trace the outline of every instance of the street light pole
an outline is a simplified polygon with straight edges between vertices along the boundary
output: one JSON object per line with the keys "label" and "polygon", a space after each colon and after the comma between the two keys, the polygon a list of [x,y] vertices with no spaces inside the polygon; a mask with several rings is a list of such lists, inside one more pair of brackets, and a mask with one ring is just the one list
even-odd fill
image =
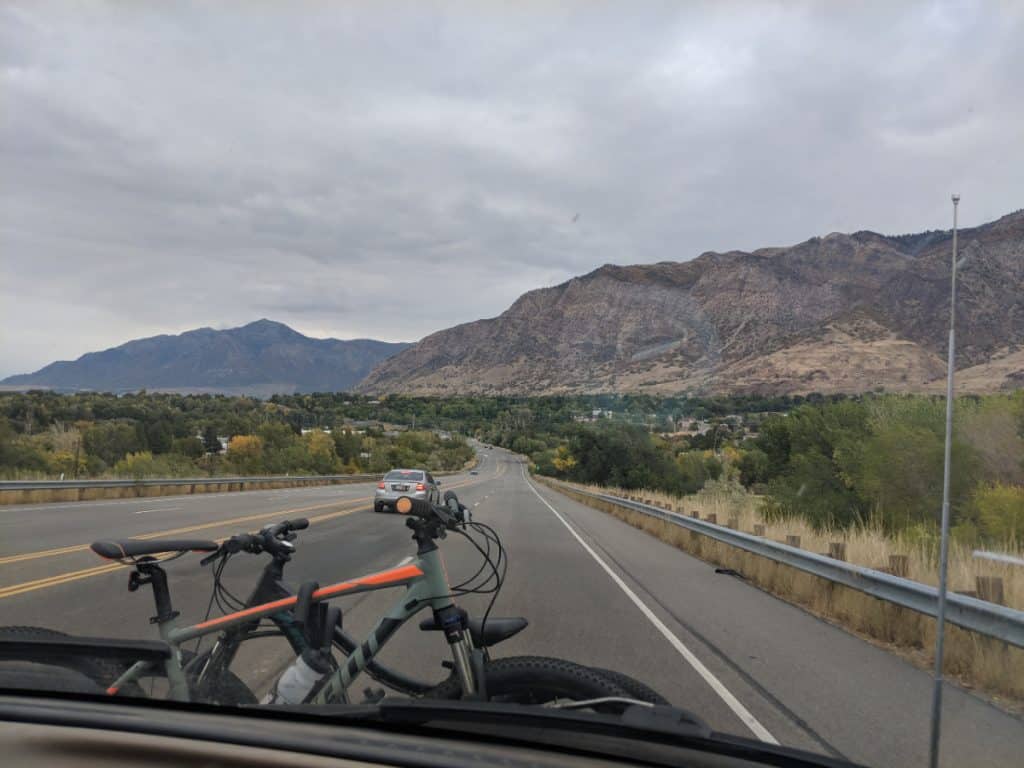
{"label": "street light pole", "polygon": [[943,491],[941,518],[938,601],[936,623],[935,659],[929,759],[930,768],[938,768],[943,675],[944,630],[947,590],[948,560],[948,546],[950,519],[950,489],[955,341],[955,313],[957,257],[957,215],[960,196],[953,193],[953,238],[951,268],[951,297],[948,348]]}

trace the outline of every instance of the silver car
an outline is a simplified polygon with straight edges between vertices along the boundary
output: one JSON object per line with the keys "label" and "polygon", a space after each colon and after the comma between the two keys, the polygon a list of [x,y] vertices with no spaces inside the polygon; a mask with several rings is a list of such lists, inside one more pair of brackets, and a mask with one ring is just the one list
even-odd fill
{"label": "silver car", "polygon": [[439,488],[440,482],[434,479],[432,475],[424,470],[414,469],[393,469],[386,474],[378,484],[374,499],[374,512],[394,511],[394,502],[402,496],[408,496],[413,498],[426,499],[435,504],[440,504],[442,499]]}

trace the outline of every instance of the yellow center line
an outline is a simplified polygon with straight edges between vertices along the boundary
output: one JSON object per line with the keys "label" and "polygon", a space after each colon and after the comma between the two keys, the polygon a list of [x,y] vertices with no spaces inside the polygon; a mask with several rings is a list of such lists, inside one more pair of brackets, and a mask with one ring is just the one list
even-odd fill
{"label": "yellow center line", "polygon": [[[86,569],[58,574],[53,576],[0,588],[0,599],[83,579],[88,578],[132,566],[123,563],[115,562]],[[253,515],[212,523],[208,523],[159,533],[136,537],[140,539],[151,539],[163,536],[216,527],[281,515],[286,515],[334,506],[339,506],[339,501],[288,510],[279,510],[274,513]],[[365,497],[346,502],[344,509],[316,516],[310,519],[310,524],[322,522],[359,512],[372,497]],[[29,556],[13,556],[28,559],[32,557],[45,557],[47,553],[58,554],[67,551],[81,551],[89,548],[85,545],[29,554]],[[463,487],[472,483],[468,480],[461,483],[454,484],[451,488]],[[0,562],[13,562],[9,559]]]}
{"label": "yellow center line", "polygon": [[[341,502],[337,501],[304,507],[250,515],[219,521],[199,524],[175,529],[139,535],[131,538],[146,540],[241,523],[281,516],[287,516],[303,512],[335,506],[342,504],[365,503],[372,497],[362,497],[357,499]],[[0,558],[0,565],[89,550],[90,544],[80,544],[42,551],[13,555]]]}

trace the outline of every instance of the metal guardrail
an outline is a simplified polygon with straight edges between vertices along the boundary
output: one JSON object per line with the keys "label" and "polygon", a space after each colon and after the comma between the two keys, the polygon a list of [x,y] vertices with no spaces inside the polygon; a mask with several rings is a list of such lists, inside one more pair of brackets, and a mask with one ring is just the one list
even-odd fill
{"label": "metal guardrail", "polygon": [[[31,490],[50,490],[94,488],[174,486],[273,482],[314,481],[326,484],[335,481],[369,482],[379,480],[383,473],[366,473],[360,474],[325,475],[305,475],[247,476],[227,477],[221,476],[186,478],[151,478],[129,479],[0,481],[0,491]],[[460,472],[457,470],[432,473],[437,477],[444,477]]]}
{"label": "metal guardrail", "polygon": [[974,550],[972,554],[973,558],[983,559],[1006,564],[1020,566],[1024,566],[1024,558],[1017,557],[1008,554],[981,550]]}
{"label": "metal guardrail", "polygon": [[233,484],[241,483],[309,481],[327,482],[338,480],[372,481],[379,478],[379,474],[350,474],[344,475],[282,476],[211,477],[179,478],[113,479],[88,480],[0,481],[0,491],[11,490],[49,490],[91,488],[202,485]]}
{"label": "metal guardrail", "polygon": [[[869,568],[838,560],[657,507],[607,494],[597,493],[554,481],[572,492],[657,518],[732,546],[934,618],[937,612],[938,590],[934,587]],[[1024,648],[1024,612],[993,603],[948,591],[945,620],[960,627]]]}

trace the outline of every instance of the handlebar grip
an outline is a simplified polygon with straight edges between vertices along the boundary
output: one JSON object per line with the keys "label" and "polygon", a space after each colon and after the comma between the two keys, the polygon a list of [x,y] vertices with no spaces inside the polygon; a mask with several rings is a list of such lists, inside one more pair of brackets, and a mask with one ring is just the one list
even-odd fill
{"label": "handlebar grip", "polygon": [[309,527],[309,520],[306,518],[297,518],[286,522],[287,526],[292,530],[303,530]]}
{"label": "handlebar grip", "polygon": [[401,496],[396,501],[394,507],[399,514],[409,515],[424,518],[431,518],[434,514],[434,507],[431,503],[424,499],[419,499],[407,496]]}

